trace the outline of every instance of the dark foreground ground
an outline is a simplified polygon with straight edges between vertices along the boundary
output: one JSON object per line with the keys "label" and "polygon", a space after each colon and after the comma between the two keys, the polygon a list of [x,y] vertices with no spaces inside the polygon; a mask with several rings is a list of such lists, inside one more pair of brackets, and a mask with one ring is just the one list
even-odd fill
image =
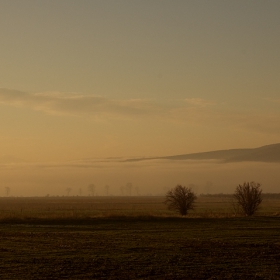
{"label": "dark foreground ground", "polygon": [[185,218],[102,218],[79,220],[70,220],[46,221],[38,220],[1,222],[0,227],[0,279],[280,279],[280,217],[256,217],[250,218],[189,219]]}

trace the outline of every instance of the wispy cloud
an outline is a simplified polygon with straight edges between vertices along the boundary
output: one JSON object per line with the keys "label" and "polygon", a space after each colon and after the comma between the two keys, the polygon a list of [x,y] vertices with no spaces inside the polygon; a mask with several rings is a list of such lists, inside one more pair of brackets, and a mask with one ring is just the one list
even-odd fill
{"label": "wispy cloud", "polygon": [[133,99],[121,100],[111,99],[93,95],[86,95],[71,93],[50,92],[44,93],[30,93],[7,89],[0,89],[0,104],[4,104],[12,106],[23,107],[28,107],[34,110],[41,111],[49,114],[66,115],[90,115],[95,116],[99,115],[108,116],[116,116],[145,115],[155,111],[159,111],[159,107],[152,103],[151,101],[143,99]]}
{"label": "wispy cloud", "polygon": [[0,91],[0,104],[21,107],[27,107],[33,110],[41,111],[48,114],[63,115],[85,116],[102,119],[118,119],[151,118],[166,122],[179,122],[194,125],[204,126],[229,127],[245,131],[253,131],[261,133],[268,133],[279,134],[280,130],[280,113],[274,112],[275,113],[260,112],[250,109],[243,111],[237,108],[224,108],[224,104],[220,104],[214,101],[198,98],[187,98],[179,102],[157,101],[150,99],[112,99],[94,95],[87,95],[72,93],[51,92],[41,93],[32,93],[2,88]]}
{"label": "wispy cloud", "polygon": [[[74,93],[49,92],[39,93],[32,93],[0,88],[0,104],[18,107],[27,107],[33,110],[41,111],[48,114],[59,115],[89,116],[103,118],[116,118],[151,117],[156,117],[165,120],[190,121],[199,120],[201,115],[199,111],[214,103],[201,98],[191,98],[174,102],[157,102],[151,99],[115,99],[107,98],[96,95],[86,95]],[[186,120],[185,115],[189,115]]]}
{"label": "wispy cloud", "polygon": [[200,122],[203,112],[209,115],[208,105],[213,104],[213,102],[198,98],[191,98],[180,101],[176,100],[172,102],[164,101],[158,102],[151,99],[115,99],[107,98],[96,95],[86,95],[74,93],[49,92],[39,93],[32,93],[2,88],[0,91],[0,104],[18,107],[26,107],[35,110],[54,115],[63,115],[86,116],[102,119],[121,118],[154,117],[166,121]]}
{"label": "wispy cloud", "polygon": [[111,99],[95,95],[86,95],[74,93],[49,92],[37,93],[32,93],[8,89],[0,88],[0,103],[3,104],[20,107],[28,107],[34,110],[43,111],[47,113],[56,114],[95,114],[106,113],[124,115],[155,114],[164,113],[169,110],[172,111],[175,106],[189,108],[197,107],[201,108],[216,104],[212,101],[200,98],[187,98],[180,102],[180,105],[160,104],[150,99]]}
{"label": "wispy cloud", "polygon": [[172,108],[170,116],[171,115],[172,119],[176,121],[188,123],[194,125],[212,127],[228,128],[236,130],[240,133],[246,133],[255,132],[263,134],[280,134],[280,113],[274,112],[260,111],[252,109],[244,110],[237,108],[225,108],[221,105],[216,105],[214,106],[192,106],[188,107]]}

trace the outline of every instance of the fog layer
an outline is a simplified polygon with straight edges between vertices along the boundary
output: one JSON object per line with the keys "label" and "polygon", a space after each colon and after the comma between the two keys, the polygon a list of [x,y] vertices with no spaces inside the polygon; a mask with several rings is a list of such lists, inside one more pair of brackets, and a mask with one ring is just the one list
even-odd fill
{"label": "fog layer", "polygon": [[151,160],[136,162],[124,162],[118,159],[105,160],[84,160],[61,163],[40,163],[32,164],[28,163],[16,164],[2,164],[0,170],[3,188],[0,192],[1,196],[7,196],[7,188],[11,189],[8,195],[13,196],[77,195],[82,195],[87,196],[91,194],[88,188],[88,184],[94,184],[95,188],[94,195],[163,195],[167,189],[174,187],[177,183],[192,187],[197,194],[206,193],[232,193],[237,185],[246,181],[255,181],[261,183],[264,192],[279,192],[280,172],[280,163],[274,163],[246,162],[240,163],[221,163],[216,161],[164,160]]}

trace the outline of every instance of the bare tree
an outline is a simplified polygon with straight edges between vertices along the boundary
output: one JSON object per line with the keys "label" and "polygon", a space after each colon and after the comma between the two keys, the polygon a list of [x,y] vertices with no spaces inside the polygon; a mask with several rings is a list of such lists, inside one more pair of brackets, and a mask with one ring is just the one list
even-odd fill
{"label": "bare tree", "polygon": [[7,196],[11,195],[10,194],[10,190],[11,191],[10,187],[5,187],[5,191]]}
{"label": "bare tree", "polygon": [[93,184],[89,184],[88,186],[88,190],[93,197],[95,194],[95,185]]}
{"label": "bare tree", "polygon": [[68,187],[66,188],[67,196],[69,196],[71,191],[72,191],[72,188]]}
{"label": "bare tree", "polygon": [[133,186],[132,183],[128,182],[126,185],[126,190],[128,195],[131,196]]}
{"label": "bare tree", "polygon": [[237,203],[240,207],[243,213],[247,216],[251,216],[258,210],[259,206],[262,201],[262,191],[260,187],[261,186],[259,183],[251,182],[244,182],[243,185],[238,185],[235,190],[234,197]]}
{"label": "bare tree", "polygon": [[177,185],[177,186],[167,192],[166,197],[165,203],[168,205],[168,209],[170,210],[174,210],[178,212],[182,215],[185,216],[188,212],[188,210],[192,210],[194,206],[194,203],[197,198],[195,194],[193,193],[192,189],[181,185]]}

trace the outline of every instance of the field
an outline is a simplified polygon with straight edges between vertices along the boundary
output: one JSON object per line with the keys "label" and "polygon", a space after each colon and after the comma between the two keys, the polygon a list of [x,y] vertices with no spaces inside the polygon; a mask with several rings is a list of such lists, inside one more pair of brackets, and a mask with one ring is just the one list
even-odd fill
{"label": "field", "polygon": [[242,217],[233,211],[231,198],[226,196],[203,196],[198,199],[195,211],[184,219],[167,210],[163,203],[164,197],[69,197],[23,198],[0,198],[0,279],[6,279],[280,279],[280,199],[267,196],[257,216],[250,218]]}

